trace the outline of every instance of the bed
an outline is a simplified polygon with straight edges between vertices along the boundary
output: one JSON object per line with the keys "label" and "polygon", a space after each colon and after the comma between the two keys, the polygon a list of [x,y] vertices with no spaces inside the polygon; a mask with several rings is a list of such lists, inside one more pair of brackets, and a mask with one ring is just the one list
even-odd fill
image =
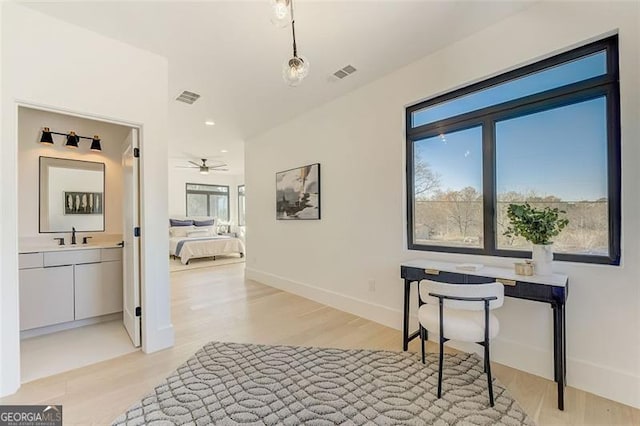
{"label": "bed", "polygon": [[170,255],[180,259],[183,264],[188,264],[191,259],[199,258],[212,257],[231,254],[238,254],[243,258],[245,250],[243,242],[240,239],[229,236],[214,236],[210,237],[170,237]]}
{"label": "bed", "polygon": [[[180,221],[171,219],[172,226],[169,228],[170,256],[180,259],[181,263],[187,265],[191,259],[214,257],[233,254],[237,254],[243,257],[245,252],[244,242],[241,239],[227,235],[218,235],[218,230],[213,221],[206,221],[202,222],[187,220],[189,221]],[[180,226],[175,226],[178,222]]]}

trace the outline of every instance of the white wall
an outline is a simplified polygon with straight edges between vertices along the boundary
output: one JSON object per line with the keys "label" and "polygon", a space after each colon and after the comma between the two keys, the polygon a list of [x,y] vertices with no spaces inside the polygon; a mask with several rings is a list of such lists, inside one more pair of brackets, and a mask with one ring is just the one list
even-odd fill
{"label": "white wall", "polygon": [[17,181],[17,106],[19,102],[49,107],[64,112],[68,111],[94,118],[111,120],[141,128],[141,200],[142,252],[141,256],[143,325],[143,350],[149,352],[171,346],[174,339],[170,315],[170,295],[168,265],[168,241],[166,236],[167,210],[167,127],[168,67],[166,59],[12,3],[2,3],[2,112],[1,211],[2,240],[0,248],[1,334],[0,396],[14,392],[19,386],[19,357],[17,267],[18,229],[17,208],[18,204]]}
{"label": "white wall", "polygon": [[244,176],[240,175],[231,175],[221,172],[212,172],[207,175],[202,175],[196,170],[178,168],[174,167],[179,164],[183,165],[184,161],[179,161],[171,160],[169,167],[169,194],[168,198],[169,204],[169,216],[175,218],[186,216],[186,183],[205,184],[213,184],[229,186],[230,194],[230,219],[233,224],[233,231],[237,230],[238,220],[238,214],[237,210],[238,202],[238,196],[237,187],[244,184]]}
{"label": "white wall", "polygon": [[[55,243],[52,238],[62,236],[69,240],[69,234],[39,234],[39,157],[42,156],[103,163],[105,167],[105,230],[101,232],[92,232],[93,242],[102,239],[116,240],[121,238],[122,230],[122,197],[123,183],[121,159],[121,145],[131,128],[76,117],[28,108],[19,108],[18,119],[18,174],[19,196],[18,201],[20,245]],[[92,137],[95,133],[101,137],[102,152],[94,152],[90,150],[91,140],[81,140],[79,149],[71,150],[64,147],[65,136],[53,135],[54,145],[39,144],[41,131],[44,126],[61,133],[73,130],[79,135]],[[62,213],[62,197],[50,197],[50,202],[60,204],[59,208],[53,210]],[[74,217],[76,228],[81,229],[81,221],[84,217]],[[102,217],[93,216],[87,219],[98,219],[101,228]],[[75,188],[80,188],[77,184],[86,185],[88,182],[76,183]],[[97,191],[102,193],[102,183]]]}
{"label": "white wall", "polygon": [[[406,243],[406,213],[404,191],[404,106],[477,81],[619,30],[620,48],[623,156],[623,262],[621,267],[565,263],[557,263],[557,270],[569,274],[571,283],[567,311],[568,384],[640,408],[640,290],[640,197],[636,184],[640,179],[637,163],[640,157],[638,120],[640,95],[638,67],[640,43],[638,3],[586,2],[543,2],[389,75],[248,141],[245,148],[247,196],[247,277],[309,297],[399,329],[401,324],[402,288],[399,265],[404,259],[423,258],[476,262],[512,267],[512,259],[408,251]],[[496,361],[552,379],[552,323],[550,306],[511,298],[500,311],[501,335],[491,350]],[[274,172],[314,162],[322,163],[322,221],[276,222]],[[376,279],[376,291],[368,292],[369,279]]]}
{"label": "white wall", "polygon": [[[18,320],[18,310],[14,303],[17,292],[16,286],[2,286],[5,278],[4,262],[0,258],[0,376],[8,375],[4,369],[16,369],[16,351],[12,345],[19,340],[19,329],[14,326]],[[0,2],[0,117],[3,117],[3,87],[1,83],[3,79],[4,11],[3,2]],[[0,252],[4,255],[6,246],[11,247],[11,244],[1,243],[12,236],[7,234],[5,222],[11,220],[3,213],[4,209],[0,208]],[[15,375],[9,375],[8,379],[4,380],[0,379],[0,395],[7,393],[15,386]],[[0,149],[0,181],[3,181],[6,175],[4,164],[6,160],[2,149]],[[0,200],[5,201],[5,192],[4,185],[0,185]],[[0,118],[0,135],[2,135],[4,127]],[[17,275],[14,270],[10,278],[17,279]],[[0,147],[4,146],[0,139]],[[10,303],[3,303],[6,299]],[[15,224],[9,221],[10,226]],[[14,242],[14,247],[18,244]],[[12,269],[13,264],[9,264]]]}

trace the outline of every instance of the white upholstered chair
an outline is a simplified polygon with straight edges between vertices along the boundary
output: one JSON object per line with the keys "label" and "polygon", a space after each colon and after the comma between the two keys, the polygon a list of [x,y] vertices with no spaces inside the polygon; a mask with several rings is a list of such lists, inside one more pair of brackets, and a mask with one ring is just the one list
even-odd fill
{"label": "white upholstered chair", "polygon": [[422,351],[422,362],[425,363],[425,342],[428,330],[439,335],[439,350],[438,399],[442,394],[443,350],[444,343],[450,340],[478,343],[484,347],[484,368],[487,375],[490,405],[494,406],[493,392],[489,352],[490,340],[497,336],[499,329],[499,322],[497,318],[491,311],[502,306],[504,298],[504,289],[503,284],[497,282],[484,284],[452,284],[423,280],[420,284],[420,292],[421,306],[418,313]]}

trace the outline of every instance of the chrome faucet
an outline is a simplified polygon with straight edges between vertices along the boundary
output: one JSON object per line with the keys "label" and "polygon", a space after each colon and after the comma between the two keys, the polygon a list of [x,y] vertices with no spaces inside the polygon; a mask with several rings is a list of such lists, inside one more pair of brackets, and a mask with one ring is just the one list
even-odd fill
{"label": "chrome faucet", "polygon": [[72,227],[72,234],[71,243],[72,245],[76,245],[76,232],[75,227]]}

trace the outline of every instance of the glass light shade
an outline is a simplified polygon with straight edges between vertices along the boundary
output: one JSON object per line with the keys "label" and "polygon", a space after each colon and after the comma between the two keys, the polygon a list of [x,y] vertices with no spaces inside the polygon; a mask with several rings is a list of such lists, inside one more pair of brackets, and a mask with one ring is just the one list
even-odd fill
{"label": "glass light shade", "polygon": [[283,28],[287,26],[291,21],[291,17],[290,0],[270,0],[272,11],[271,21],[277,28]]}
{"label": "glass light shade", "polygon": [[296,57],[293,57],[286,61],[283,66],[283,78],[286,83],[291,86],[296,86],[300,84],[304,78],[308,75],[310,66],[308,61],[305,57],[300,56]]}

